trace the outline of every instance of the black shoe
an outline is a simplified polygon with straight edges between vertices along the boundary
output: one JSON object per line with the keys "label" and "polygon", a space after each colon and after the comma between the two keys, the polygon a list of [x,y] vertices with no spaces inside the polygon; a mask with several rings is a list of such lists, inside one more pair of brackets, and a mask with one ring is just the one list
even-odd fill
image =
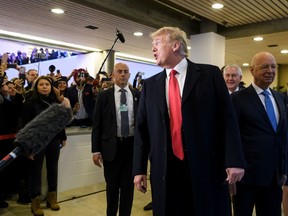
{"label": "black shoe", "polygon": [[149,203],[143,208],[145,211],[152,210],[152,202]]}
{"label": "black shoe", "polygon": [[17,199],[17,203],[23,205],[27,205],[31,203],[31,198],[28,196],[22,196]]}
{"label": "black shoe", "polygon": [[8,208],[9,204],[6,202],[2,200],[0,202],[0,208]]}

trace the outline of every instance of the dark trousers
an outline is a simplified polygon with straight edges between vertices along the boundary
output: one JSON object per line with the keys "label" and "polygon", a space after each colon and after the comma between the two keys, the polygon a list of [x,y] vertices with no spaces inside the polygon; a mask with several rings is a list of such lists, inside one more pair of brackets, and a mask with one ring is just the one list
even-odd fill
{"label": "dark trousers", "polygon": [[[115,158],[113,161],[104,161],[104,175],[106,183],[107,216],[116,216],[118,209],[118,202],[119,204],[119,216],[130,216],[132,207],[134,192],[134,186],[132,174],[133,154],[133,138],[129,138],[122,141],[118,139],[117,146],[117,150]],[[118,201],[120,197],[120,202]]]}
{"label": "dark trousers", "polygon": [[237,194],[233,198],[233,204],[234,216],[252,216],[254,206],[255,206],[256,214],[258,216],[281,216],[282,187],[275,183],[268,186],[254,186],[239,184],[237,184]]}
{"label": "dark trousers", "polygon": [[30,180],[29,179],[30,187],[30,194],[32,198],[41,195],[41,184],[42,170],[44,158],[46,156],[47,181],[48,183],[48,191],[56,191],[57,189],[57,182],[58,166],[58,162],[60,151],[60,141],[57,139],[53,139],[43,150],[36,155],[35,156],[33,162],[31,163]]}

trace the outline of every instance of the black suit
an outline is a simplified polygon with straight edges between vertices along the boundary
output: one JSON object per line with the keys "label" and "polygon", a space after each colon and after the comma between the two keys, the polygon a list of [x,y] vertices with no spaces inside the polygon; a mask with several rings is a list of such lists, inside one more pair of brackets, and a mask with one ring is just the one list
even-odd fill
{"label": "black suit", "polygon": [[284,95],[278,92],[271,90],[279,111],[279,120],[276,133],[274,130],[264,107],[257,93],[251,84],[249,87],[238,92],[231,94],[232,99],[238,119],[244,155],[247,165],[244,177],[237,186],[237,192],[234,203],[235,215],[243,216],[252,215],[248,212],[253,210],[253,203],[256,203],[256,210],[259,206],[259,215],[281,215],[281,209],[279,209],[281,202],[281,186],[282,176],[287,173],[286,159],[287,133],[287,119],[286,100]]}
{"label": "black suit", "polygon": [[[244,164],[240,142],[240,137],[233,108],[227,89],[220,71],[216,66],[192,63],[188,59],[188,67],[182,97],[182,133],[185,157],[183,163],[176,161],[171,148],[171,141],[169,117],[165,93],[166,74],[165,70],[145,80],[141,95],[137,116],[135,131],[133,175],[146,175],[148,155],[151,163],[151,180],[153,207],[153,214],[157,216],[180,215],[207,216],[231,216],[230,200],[227,185],[222,185],[226,178],[225,167],[243,167]],[[188,215],[177,206],[179,205],[190,209]],[[190,196],[188,201],[184,194]]]}
{"label": "black suit", "polygon": [[[120,191],[120,199],[119,216],[130,216],[133,199],[134,187],[132,174],[133,152],[133,147],[134,137],[128,137],[127,139],[121,140],[117,137],[117,117],[115,105],[114,87],[100,92],[97,97],[94,111],[92,135],[92,152],[99,152],[102,154],[104,169],[104,175],[106,183],[107,209],[107,215],[116,216],[118,207],[119,189]],[[136,114],[137,106],[139,99],[140,93],[134,89],[130,89],[133,96],[133,105],[134,115]]]}

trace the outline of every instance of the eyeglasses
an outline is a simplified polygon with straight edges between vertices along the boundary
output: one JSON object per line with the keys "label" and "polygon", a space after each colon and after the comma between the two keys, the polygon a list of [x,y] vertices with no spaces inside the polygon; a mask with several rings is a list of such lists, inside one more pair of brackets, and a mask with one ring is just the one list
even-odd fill
{"label": "eyeglasses", "polygon": [[260,67],[259,68],[262,70],[267,70],[271,67],[272,70],[276,70],[277,69],[277,65],[275,64],[263,64],[261,65],[255,65]]}

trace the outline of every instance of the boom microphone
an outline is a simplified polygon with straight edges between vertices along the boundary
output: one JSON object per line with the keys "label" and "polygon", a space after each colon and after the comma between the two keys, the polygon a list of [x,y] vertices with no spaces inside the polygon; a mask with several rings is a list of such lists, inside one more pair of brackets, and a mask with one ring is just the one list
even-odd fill
{"label": "boom microphone", "polygon": [[71,108],[69,108],[61,104],[53,104],[37,116],[22,129],[17,133],[14,142],[17,146],[14,150],[4,157],[0,162],[0,171],[13,161],[17,157],[21,154],[25,156],[29,156],[34,155],[38,153],[45,148],[48,143],[62,130],[71,122],[73,116]]}
{"label": "boom microphone", "polygon": [[116,28],[116,34],[120,41],[123,43],[125,42],[125,39],[122,33]]}
{"label": "boom microphone", "polygon": [[125,42],[125,39],[122,33],[116,28],[116,36],[117,36],[115,40],[114,41],[113,45],[112,46],[109,50],[109,51],[104,60],[102,63],[102,64],[98,72],[99,74],[102,70],[102,68],[104,64],[109,56],[112,50],[118,39],[123,43]]}

